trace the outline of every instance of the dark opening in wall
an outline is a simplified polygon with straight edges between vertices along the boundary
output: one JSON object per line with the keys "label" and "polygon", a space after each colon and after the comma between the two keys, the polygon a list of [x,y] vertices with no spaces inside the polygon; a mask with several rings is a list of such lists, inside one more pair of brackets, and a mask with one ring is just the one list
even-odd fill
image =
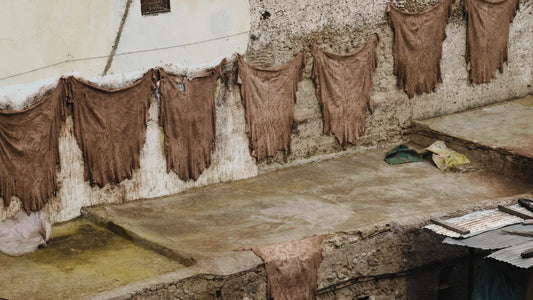
{"label": "dark opening in wall", "polygon": [[141,0],[141,11],[142,15],[150,15],[162,13],[166,12],[170,12],[170,0]]}

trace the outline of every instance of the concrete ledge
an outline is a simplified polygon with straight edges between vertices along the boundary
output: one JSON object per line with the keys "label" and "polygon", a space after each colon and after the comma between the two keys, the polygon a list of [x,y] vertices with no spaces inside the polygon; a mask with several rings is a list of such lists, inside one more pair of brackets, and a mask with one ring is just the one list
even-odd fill
{"label": "concrete ledge", "polygon": [[[225,299],[266,299],[266,275],[261,260],[250,251],[251,247],[284,242],[317,234],[327,234],[322,245],[324,259],[319,269],[319,299],[335,299],[333,293],[363,295],[368,292],[385,297],[407,297],[411,295],[430,295],[436,290],[432,284],[421,290],[416,282],[425,276],[435,279],[442,267],[465,258],[467,253],[458,247],[442,246],[438,236],[421,229],[431,217],[449,217],[484,208],[491,208],[516,201],[519,193],[533,193],[533,186],[486,171],[478,171],[460,174],[440,172],[430,161],[394,166],[390,166],[383,161],[384,153],[376,152],[357,155],[352,155],[299,167],[276,171],[250,179],[207,187],[168,197],[85,209],[84,213],[88,218],[151,249],[166,249],[189,262],[188,268],[96,295],[96,299],[165,298],[216,299],[217,295]],[[386,282],[394,284],[395,289],[375,287]]]}
{"label": "concrete ledge", "polygon": [[443,140],[452,148],[467,155],[471,159],[479,162],[486,168],[497,173],[531,183],[533,182],[533,132],[533,97],[531,95],[520,99],[460,113],[421,121],[413,121],[412,135],[409,137],[412,142],[425,147],[436,140]]}

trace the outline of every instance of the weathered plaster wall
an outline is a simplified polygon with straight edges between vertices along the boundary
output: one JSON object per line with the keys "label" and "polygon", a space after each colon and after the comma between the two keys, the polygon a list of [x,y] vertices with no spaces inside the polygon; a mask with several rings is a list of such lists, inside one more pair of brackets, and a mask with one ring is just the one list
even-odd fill
{"label": "weathered plaster wall", "polygon": [[[68,118],[62,129],[60,140],[60,161],[61,169],[58,174],[59,188],[57,196],[51,200],[45,209],[50,215],[52,222],[59,222],[69,220],[80,215],[80,209],[85,206],[107,203],[114,203],[138,199],[151,198],[172,194],[194,187],[231,180],[235,180],[255,176],[257,172],[257,167],[248,152],[248,146],[244,130],[244,114],[237,88],[232,85],[227,86],[223,83],[231,79],[222,79],[220,91],[216,100],[217,120],[216,146],[213,152],[211,167],[204,172],[198,181],[182,182],[175,173],[167,173],[165,160],[162,147],[162,134],[158,123],[159,113],[159,103],[154,96],[150,109],[150,118],[147,125],[147,136],[145,144],[141,152],[140,164],[141,168],[135,172],[133,178],[114,186],[110,185],[103,188],[92,187],[83,179],[83,163],[81,151],[74,137],[72,117]],[[0,220],[13,215],[20,210],[20,202],[17,198],[9,207],[3,208],[0,204]],[[126,76],[118,78],[127,83],[139,76],[140,72],[135,72]],[[102,84],[110,84],[116,81],[118,76],[109,76],[97,81]],[[226,67],[230,70],[234,67],[231,61]]]}
{"label": "weathered plaster wall", "polygon": [[[0,0],[0,83],[0,87],[30,82],[71,72],[75,72],[85,77],[94,77],[102,74],[114,43],[128,0],[111,1],[105,0]],[[183,66],[196,66],[202,64],[210,64],[236,52],[242,52],[246,49],[249,27],[249,5],[247,0],[228,0],[224,1],[202,0],[171,0],[171,12],[155,15],[141,16],[140,0],[132,0],[121,35],[119,44],[108,74],[121,73],[168,64]]]}
{"label": "weathered plaster wall", "polygon": [[235,52],[242,53],[246,50],[250,23],[249,16],[249,6],[247,0],[228,0],[224,1],[202,0],[171,0],[171,12],[152,16],[148,15],[141,16],[140,0],[133,0],[131,7],[121,38],[111,69],[111,73],[119,73],[147,67],[169,64],[186,67],[218,63],[222,58],[232,56]]}
{"label": "weathered plaster wall", "polygon": [[[220,2],[209,0],[171,1],[171,12],[157,15],[141,16],[140,0],[133,0],[121,34],[120,42],[108,73],[114,75],[100,77],[104,69],[128,1],[84,1],[46,0],[37,2],[26,0],[1,0],[0,21],[0,108],[21,109],[30,105],[31,96],[54,86],[60,76],[71,73],[108,86],[124,86],[138,78],[148,68],[162,66],[177,73],[193,73],[201,68],[216,65],[225,57],[230,57],[237,52],[244,52],[248,43],[249,17],[249,4],[247,0],[231,0]],[[223,82],[217,100],[217,143],[213,153],[212,165],[197,182],[183,182],[173,173],[167,174],[161,143],[161,134],[158,122],[159,103],[156,98],[152,99],[146,142],[141,155],[141,168],[132,179],[115,186],[108,186],[102,189],[90,187],[83,179],[83,166],[81,152],[74,138],[71,117],[65,123],[60,140],[60,152],[61,168],[58,177],[60,188],[57,195],[45,209],[49,214],[53,222],[65,221],[79,216],[81,207],[105,203],[113,203],[144,198],[152,198],[179,192],[192,187],[253,176],[257,174],[257,168],[248,153],[248,146],[244,131],[244,115],[237,86],[226,83],[235,81],[227,77]],[[20,202],[16,200],[6,209],[0,200],[0,221],[13,215],[20,210]],[[226,72],[227,76],[233,76],[233,64],[230,58]]]}
{"label": "weathered plaster wall", "polygon": [[[406,94],[396,87],[396,79],[393,75],[393,62],[392,51],[393,33],[388,23],[385,11],[387,0],[366,0],[360,1],[334,0],[285,1],[281,0],[251,0],[251,35],[246,58],[251,63],[265,67],[277,65],[289,61],[300,51],[308,51],[313,39],[325,49],[338,53],[348,53],[363,43],[374,32],[378,33],[381,39],[377,50],[379,65],[374,76],[373,97],[375,104],[375,113],[367,116],[367,133],[356,146],[347,146],[348,151],[363,151],[369,148],[388,147],[400,141],[403,129],[409,127],[411,119],[421,119],[455,112],[527,94],[533,91],[533,65],[531,61],[533,52],[533,1],[521,0],[521,8],[511,27],[509,49],[509,62],[504,72],[489,84],[471,86],[469,82],[465,61],[466,26],[461,5],[455,3],[450,21],[446,28],[447,37],[443,45],[443,57],[441,64],[444,82],[437,87],[436,92],[409,99]],[[299,86],[292,146],[294,154],[289,160],[294,163],[300,163],[308,158],[323,154],[335,155],[341,148],[332,137],[322,135],[321,115],[310,74],[313,60],[308,53],[304,79]],[[438,1],[432,0],[396,0],[397,5],[411,11],[420,11]],[[269,164],[262,164],[260,172],[283,166],[281,156]]]}

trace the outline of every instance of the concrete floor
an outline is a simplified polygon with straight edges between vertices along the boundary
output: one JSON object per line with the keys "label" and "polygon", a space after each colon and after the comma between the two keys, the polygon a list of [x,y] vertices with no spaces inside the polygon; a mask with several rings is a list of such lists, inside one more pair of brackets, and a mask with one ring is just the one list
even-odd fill
{"label": "concrete floor", "polygon": [[532,191],[532,187],[483,170],[461,174],[440,172],[430,161],[392,166],[383,161],[383,152],[362,154],[278,171],[247,180],[213,186],[186,193],[154,200],[140,201],[88,209],[86,213],[103,224],[110,222],[143,239],[165,247],[185,258],[199,261],[207,257],[256,246],[287,241],[317,234],[351,231],[385,221],[398,221],[432,215],[439,215],[480,204],[484,200],[499,198]]}

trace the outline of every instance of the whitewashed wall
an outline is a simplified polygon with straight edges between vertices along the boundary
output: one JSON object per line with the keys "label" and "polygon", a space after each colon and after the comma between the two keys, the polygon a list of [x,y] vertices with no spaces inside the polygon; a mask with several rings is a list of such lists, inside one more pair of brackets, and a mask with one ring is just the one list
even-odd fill
{"label": "whitewashed wall", "polygon": [[[94,77],[103,73],[117,33],[128,0],[0,0],[0,87],[30,82],[71,72],[76,72],[85,77]],[[157,15],[141,16],[140,0],[133,0],[121,35],[120,42],[108,74],[129,72],[135,70],[168,64],[183,66],[194,66],[212,63],[220,58],[230,56],[236,52],[242,52],[246,50],[250,20],[248,0],[171,0],[171,12]]]}
{"label": "whitewashed wall", "polygon": [[[143,71],[151,67],[164,66],[175,71],[192,71],[218,64],[221,59],[246,50],[250,20],[248,0],[171,0],[171,13],[147,16],[141,16],[140,0],[133,1],[121,35],[120,42],[107,76],[101,77],[114,42],[127,0],[0,0],[0,107],[24,108],[32,95],[54,86],[61,75],[72,74],[83,77],[95,82],[118,87],[126,85],[142,75]],[[52,199],[45,209],[49,213],[52,222],[65,221],[79,216],[81,207],[103,203],[110,203],[169,195],[192,187],[253,176],[257,175],[257,168],[248,151],[248,143],[244,131],[244,113],[236,87],[221,88],[217,101],[217,143],[213,154],[212,165],[196,182],[183,182],[173,173],[167,174],[158,119],[159,104],[156,98],[152,99],[146,142],[141,154],[141,169],[134,173],[133,178],[118,185],[92,189],[83,178],[82,155],[73,135],[72,119],[68,118],[62,130],[60,141],[60,156],[61,170],[58,174],[60,188],[56,198]],[[0,221],[13,215],[20,210],[20,202],[16,198],[9,207],[4,207],[0,200]]]}

